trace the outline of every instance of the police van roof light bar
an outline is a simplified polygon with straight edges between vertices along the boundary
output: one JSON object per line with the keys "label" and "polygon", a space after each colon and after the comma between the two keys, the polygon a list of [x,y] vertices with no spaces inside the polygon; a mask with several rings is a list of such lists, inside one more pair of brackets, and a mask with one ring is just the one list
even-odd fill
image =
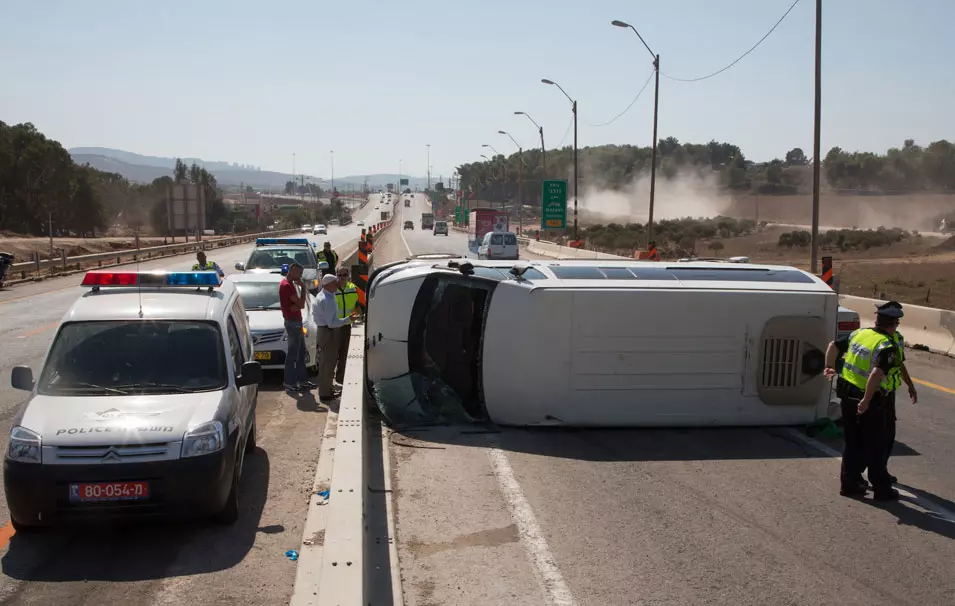
{"label": "police van roof light bar", "polygon": [[215,271],[177,272],[115,272],[91,271],[86,273],[80,286],[99,287],[198,287],[221,287],[221,279]]}
{"label": "police van roof light bar", "polygon": [[303,245],[307,246],[310,244],[307,238],[256,238],[256,246],[273,245]]}

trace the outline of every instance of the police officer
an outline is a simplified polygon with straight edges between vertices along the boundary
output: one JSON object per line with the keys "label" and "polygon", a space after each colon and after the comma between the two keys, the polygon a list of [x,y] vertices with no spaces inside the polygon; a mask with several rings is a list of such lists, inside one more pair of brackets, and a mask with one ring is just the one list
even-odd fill
{"label": "police officer", "polygon": [[[903,355],[900,351],[901,336],[897,341],[896,333],[900,318],[904,315],[900,303],[890,302],[878,307],[875,327],[856,330],[848,337],[830,343],[827,350],[825,376],[830,379],[836,376],[835,364],[838,355],[845,356],[843,366],[837,385],[837,394],[841,399],[845,444],[842,462],[840,494],[844,496],[864,496],[867,488],[861,473],[867,468],[875,500],[896,500],[900,495],[892,486],[893,480],[886,468],[891,437],[889,423],[890,401],[903,379]],[[906,383],[911,383],[906,371]]]}
{"label": "police officer", "polygon": [[[895,341],[898,348],[899,362],[899,375],[893,380],[897,390],[899,386],[898,379],[900,378],[906,384],[911,402],[916,405],[918,397],[917,391],[904,363],[905,358],[904,347],[904,338],[901,332],[896,328],[893,335]],[[895,444],[897,420],[896,407],[896,391],[892,391],[887,397],[887,459],[891,457]],[[886,308],[895,308],[902,312],[902,306],[897,302],[891,301],[881,307]],[[899,482],[895,476],[890,474],[890,478],[893,484]]]}
{"label": "police officer", "polygon": [[219,277],[223,277],[224,273],[220,267],[214,262],[208,261],[204,251],[200,250],[196,254],[197,262],[192,267],[192,271],[215,271]]}
{"label": "police officer", "polygon": [[324,242],[323,250],[318,252],[317,257],[320,262],[324,261],[328,264],[328,268],[322,268],[322,275],[336,275],[336,270],[339,258],[336,252],[332,250],[329,240]]}
{"label": "police officer", "polygon": [[[339,317],[350,317],[359,304],[357,286],[349,281],[349,269],[343,266],[337,270],[338,290],[335,294]],[[343,385],[345,376],[345,369],[348,351],[350,344],[351,324],[347,324],[338,329],[338,347],[335,380],[338,384]]]}

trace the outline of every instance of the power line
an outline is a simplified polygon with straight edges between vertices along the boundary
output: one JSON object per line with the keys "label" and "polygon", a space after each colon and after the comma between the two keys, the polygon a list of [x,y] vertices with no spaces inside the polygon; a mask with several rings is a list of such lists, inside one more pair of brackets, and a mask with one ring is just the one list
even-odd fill
{"label": "power line", "polygon": [[644,84],[634,98],[626,108],[608,121],[600,124],[593,124],[583,121],[587,126],[594,127],[602,127],[611,124],[628,112],[634,105],[640,97],[647,87],[650,81],[654,77],[654,72],[651,72]]}
{"label": "power line", "polygon": [[562,148],[570,132],[571,128],[573,124],[573,118],[571,118],[567,128],[563,137],[560,144],[558,145],[558,149]]}
{"label": "power line", "polygon": [[734,66],[760,46],[762,42],[766,40],[777,28],[801,0],[795,0],[792,4],[766,34],[756,42],[756,44],[731,63],[719,70],[708,75],[700,77],[686,79],[673,77],[667,74],[660,72],[663,76],[671,80],[681,82],[696,82],[708,79],[720,74],[726,71]]}

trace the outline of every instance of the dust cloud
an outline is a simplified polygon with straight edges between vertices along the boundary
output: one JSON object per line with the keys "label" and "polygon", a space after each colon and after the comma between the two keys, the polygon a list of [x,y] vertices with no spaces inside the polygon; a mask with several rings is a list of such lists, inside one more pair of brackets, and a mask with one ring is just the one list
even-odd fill
{"label": "dust cloud", "polygon": [[[658,174],[656,182],[654,220],[668,219],[713,217],[725,213],[731,205],[731,199],[720,194],[720,183],[718,175],[708,175],[693,171],[681,171],[673,178],[668,179]],[[585,184],[579,203],[580,207],[581,221],[593,223],[646,223],[648,215],[650,180],[648,172],[631,181],[623,190],[611,189],[600,183]]]}

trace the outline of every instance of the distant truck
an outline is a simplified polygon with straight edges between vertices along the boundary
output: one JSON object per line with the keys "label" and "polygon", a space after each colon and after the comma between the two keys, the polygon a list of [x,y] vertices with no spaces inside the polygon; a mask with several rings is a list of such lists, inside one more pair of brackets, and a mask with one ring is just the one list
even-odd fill
{"label": "distant truck", "polygon": [[410,207],[411,205],[410,201],[411,202],[410,198],[405,198],[404,202],[404,206],[406,207]]}
{"label": "distant truck", "polygon": [[470,250],[476,254],[485,236],[488,232],[506,232],[509,228],[509,221],[507,213],[499,209],[483,208],[478,208],[470,210],[468,228],[468,245]]}
{"label": "distant truck", "polygon": [[422,213],[421,218],[421,225],[422,229],[433,229],[435,218],[434,213]]}

